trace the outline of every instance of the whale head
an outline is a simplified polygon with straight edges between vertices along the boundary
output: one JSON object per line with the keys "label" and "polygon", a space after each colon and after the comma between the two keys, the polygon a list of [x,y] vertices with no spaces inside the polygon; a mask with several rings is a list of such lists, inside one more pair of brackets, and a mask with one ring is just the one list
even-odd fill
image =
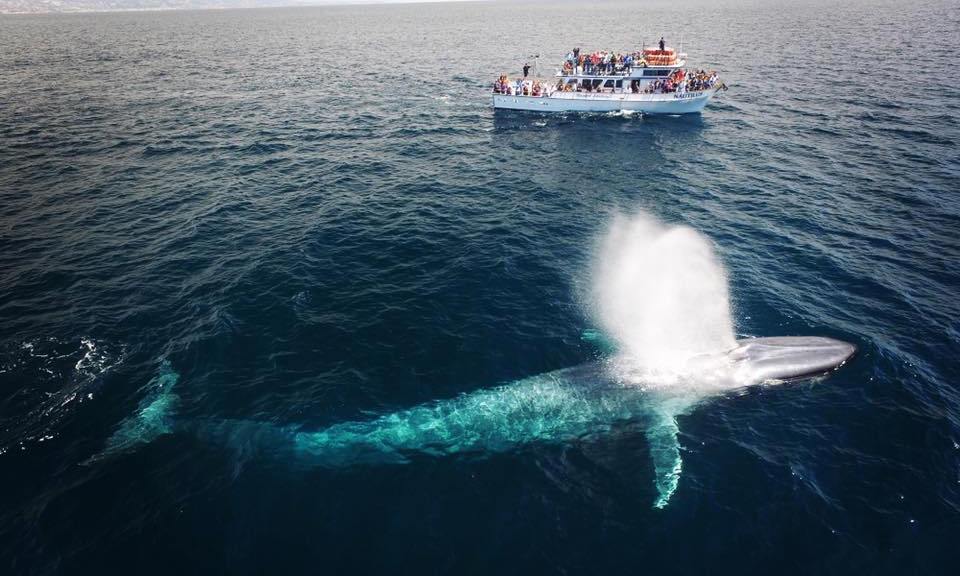
{"label": "whale head", "polygon": [[834,338],[802,336],[804,337],[773,337],[738,340],[737,347],[726,354],[733,366],[736,381],[749,385],[759,383],[775,381],[787,381],[824,375],[841,367],[856,353],[857,349],[855,345]]}

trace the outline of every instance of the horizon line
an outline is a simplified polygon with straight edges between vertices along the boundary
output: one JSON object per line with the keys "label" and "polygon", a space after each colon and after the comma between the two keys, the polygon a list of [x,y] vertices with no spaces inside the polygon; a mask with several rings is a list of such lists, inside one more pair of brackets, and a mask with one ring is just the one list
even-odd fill
{"label": "horizon line", "polygon": [[300,1],[292,0],[291,4],[224,6],[213,5],[207,6],[192,6],[184,7],[162,6],[142,8],[135,7],[123,8],[105,8],[25,11],[0,9],[0,16],[36,16],[61,15],[106,14],[160,12],[220,11],[307,8],[313,8],[343,6],[373,6],[419,4],[458,3],[492,3],[499,0],[334,0]]}

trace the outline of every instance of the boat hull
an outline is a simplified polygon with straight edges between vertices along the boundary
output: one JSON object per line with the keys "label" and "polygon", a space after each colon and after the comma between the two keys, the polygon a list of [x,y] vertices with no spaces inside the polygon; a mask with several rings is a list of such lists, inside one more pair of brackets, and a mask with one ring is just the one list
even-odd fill
{"label": "boat hull", "polygon": [[712,96],[716,93],[716,89],[696,93],[636,94],[583,93],[558,93],[548,97],[539,97],[493,94],[493,108],[498,109],[519,110],[541,112],[616,112],[625,111],[641,113],[647,115],[671,115],[700,113]]}

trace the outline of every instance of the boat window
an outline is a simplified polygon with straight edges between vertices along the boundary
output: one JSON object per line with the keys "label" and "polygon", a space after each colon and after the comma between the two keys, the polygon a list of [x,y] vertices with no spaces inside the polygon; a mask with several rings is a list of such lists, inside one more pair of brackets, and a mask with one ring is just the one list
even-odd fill
{"label": "boat window", "polygon": [[604,88],[612,88],[614,85],[614,81],[612,80],[607,80],[603,85]]}

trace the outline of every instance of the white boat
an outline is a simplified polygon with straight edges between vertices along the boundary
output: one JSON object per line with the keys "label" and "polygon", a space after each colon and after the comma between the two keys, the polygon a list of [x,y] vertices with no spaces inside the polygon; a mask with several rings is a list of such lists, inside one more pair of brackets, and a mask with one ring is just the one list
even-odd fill
{"label": "white boat", "polygon": [[552,81],[525,79],[509,82],[504,75],[494,84],[493,108],[545,112],[610,112],[627,111],[651,115],[700,113],[712,97],[725,87],[715,73],[692,73],[685,71],[686,55],[668,47],[644,49],[624,57],[602,53],[597,64],[598,53],[584,57],[576,55],[573,60],[566,60]]}

